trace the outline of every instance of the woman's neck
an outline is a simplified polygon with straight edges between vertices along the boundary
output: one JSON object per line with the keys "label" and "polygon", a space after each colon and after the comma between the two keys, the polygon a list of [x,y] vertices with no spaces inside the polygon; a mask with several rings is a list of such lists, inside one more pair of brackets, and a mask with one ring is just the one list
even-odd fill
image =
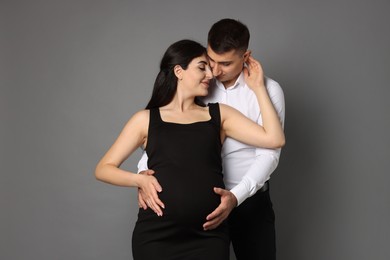
{"label": "woman's neck", "polygon": [[185,111],[194,109],[200,107],[195,103],[195,99],[193,98],[181,98],[177,95],[175,95],[175,96],[171,102],[162,108],[164,109],[175,110],[183,112]]}

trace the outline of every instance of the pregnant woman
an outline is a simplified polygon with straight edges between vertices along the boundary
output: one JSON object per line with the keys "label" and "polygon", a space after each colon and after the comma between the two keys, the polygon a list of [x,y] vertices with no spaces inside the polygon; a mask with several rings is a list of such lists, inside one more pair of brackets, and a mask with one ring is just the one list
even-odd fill
{"label": "pregnant woman", "polygon": [[[231,107],[219,104],[203,105],[196,97],[208,95],[208,88],[212,75],[204,47],[198,43],[190,40],[182,40],[171,45],[164,54],[160,66],[160,71],[156,79],[152,96],[145,110],[139,111],[130,119],[113,145],[98,163],[95,173],[96,179],[115,185],[141,188],[148,206],[147,210],[140,209],[133,234],[133,256],[135,260],[166,259],[212,259],[229,260],[229,240],[227,228],[224,224],[213,230],[203,230],[202,226],[207,215],[220,204],[219,197],[213,191],[214,187],[224,188],[220,153],[223,141],[228,136],[251,145],[268,148],[277,148],[284,145],[284,134],[278,118],[275,112],[264,85],[261,65],[250,56],[247,61],[247,67],[244,71],[246,82],[255,93],[261,108],[264,126],[259,126]],[[155,171],[155,175],[141,175],[120,169],[120,165],[141,145],[146,151],[149,159],[147,166]]]}

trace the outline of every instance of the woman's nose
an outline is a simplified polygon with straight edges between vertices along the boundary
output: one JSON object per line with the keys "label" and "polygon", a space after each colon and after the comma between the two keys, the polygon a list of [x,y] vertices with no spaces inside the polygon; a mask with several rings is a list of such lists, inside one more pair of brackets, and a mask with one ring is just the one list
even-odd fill
{"label": "woman's nose", "polygon": [[208,67],[206,70],[206,78],[210,79],[213,78],[213,74],[210,68]]}

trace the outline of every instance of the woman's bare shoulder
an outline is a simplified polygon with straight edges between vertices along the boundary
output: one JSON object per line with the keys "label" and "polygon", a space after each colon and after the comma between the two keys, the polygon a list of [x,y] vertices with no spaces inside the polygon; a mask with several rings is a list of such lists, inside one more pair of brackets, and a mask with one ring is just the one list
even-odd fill
{"label": "woman's bare shoulder", "polygon": [[147,125],[149,122],[149,110],[144,109],[144,110],[137,111],[136,113],[132,115],[130,119],[128,120],[127,124],[143,126],[141,125]]}
{"label": "woman's bare shoulder", "polygon": [[146,109],[142,109],[144,110],[137,111],[133,116],[134,117],[136,117],[142,119],[149,119],[150,110]]}
{"label": "woman's bare shoulder", "polygon": [[228,105],[219,103],[219,104],[221,115],[225,115],[236,114],[238,113],[239,114],[241,113],[236,109]]}

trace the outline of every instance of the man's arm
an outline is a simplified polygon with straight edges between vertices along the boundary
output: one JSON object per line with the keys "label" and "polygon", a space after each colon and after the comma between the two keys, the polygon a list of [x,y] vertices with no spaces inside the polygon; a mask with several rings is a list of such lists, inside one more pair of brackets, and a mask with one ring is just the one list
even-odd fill
{"label": "man's arm", "polygon": [[[256,148],[256,156],[255,160],[242,179],[240,183],[230,190],[234,194],[238,201],[237,205],[239,205],[248,198],[255,194],[258,190],[262,188],[264,184],[269,178],[278,165],[281,149],[272,149]],[[271,79],[266,78],[266,82],[267,88],[270,98],[279,117],[282,127],[284,127],[285,113],[285,103],[283,91],[278,83]],[[262,124],[260,117],[257,123]]]}
{"label": "man's arm", "polygon": [[259,149],[255,161],[239,183],[229,191],[224,189],[216,188],[213,191],[221,197],[221,202],[217,208],[210,214],[206,218],[207,222],[202,226],[206,230],[214,229],[219,226],[228,216],[235,207],[240,205],[243,201],[256,193],[264,184],[269,178],[271,174],[276,168],[278,164],[280,152],[280,149],[275,150]]}
{"label": "man's arm", "polygon": [[144,151],[141,158],[138,163],[137,168],[138,166],[138,172],[136,173],[140,173],[140,172],[148,169],[148,164],[147,166],[148,159],[148,155],[147,157],[146,151]]}
{"label": "man's arm", "polygon": [[[225,220],[234,208],[239,205],[246,199],[255,194],[264,184],[278,165],[281,149],[270,149],[256,148],[256,156],[255,160],[249,169],[243,177],[240,183],[238,184],[229,191],[220,189],[215,192],[221,196],[221,204],[210,214],[206,218],[207,222],[202,226],[206,230],[215,228]],[[271,79],[266,78],[266,84],[269,95],[281,122],[281,123],[284,128],[285,110],[285,101],[283,92],[279,84]],[[261,118],[259,118],[257,123],[262,124]]]}
{"label": "man's arm", "polygon": [[255,160],[247,172],[243,177],[239,184],[238,184],[229,191],[233,193],[237,200],[237,206],[256,193],[260,189],[261,189],[270,176],[276,168],[278,164],[280,155],[280,149],[274,150],[260,149],[256,149],[256,158]]}

